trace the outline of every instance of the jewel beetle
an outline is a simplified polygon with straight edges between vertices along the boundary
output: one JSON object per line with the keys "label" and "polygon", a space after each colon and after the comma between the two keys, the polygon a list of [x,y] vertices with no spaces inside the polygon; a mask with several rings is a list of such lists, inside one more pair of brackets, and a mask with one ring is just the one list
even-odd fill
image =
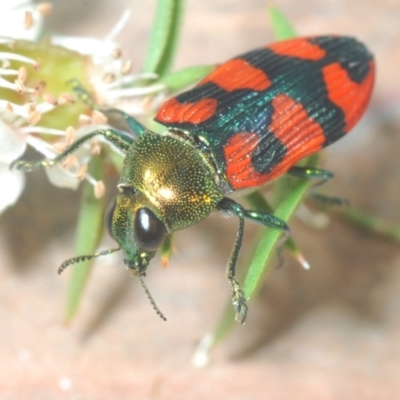
{"label": "jewel beetle", "polygon": [[60,162],[94,136],[101,135],[125,154],[121,175],[118,185],[119,193],[108,208],[105,219],[107,230],[120,247],[91,255],[75,257],[63,263],[59,271],[76,262],[122,249],[126,267],[139,277],[157,313],[164,319],[143,281],[149,263],[168,234],[198,223],[215,210],[238,218],[239,226],[232,253],[227,268],[227,277],[232,289],[232,300],[238,322],[245,322],[248,308],[240,284],[235,278],[235,270],[242,241],[245,218],[275,229],[288,230],[286,223],[266,212],[246,209],[225,195],[237,190],[257,187],[284,174],[311,177],[330,177],[329,172],[319,169],[307,169],[294,165],[301,159],[316,152],[339,139],[350,131],[359,120],[367,107],[374,83],[375,68],[373,56],[365,46],[353,38],[337,36],[318,36],[282,41],[245,53],[222,64],[193,88],[166,101],[154,119],[167,128],[160,134],[148,130],[137,121],[122,112],[135,137],[111,128],[94,131],[79,139],[55,159],[30,163],[19,159],[13,164],[16,168],[27,170],[52,166]]}

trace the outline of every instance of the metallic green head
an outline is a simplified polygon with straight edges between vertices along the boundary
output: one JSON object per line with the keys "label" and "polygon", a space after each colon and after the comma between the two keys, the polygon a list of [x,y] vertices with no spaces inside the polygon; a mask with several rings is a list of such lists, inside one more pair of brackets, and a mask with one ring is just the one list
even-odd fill
{"label": "metallic green head", "polygon": [[144,275],[149,262],[163,242],[167,234],[197,223],[209,215],[216,205],[223,197],[215,180],[215,171],[205,157],[189,143],[178,137],[167,134],[161,135],[146,131],[131,145],[125,158],[118,187],[120,192],[111,204],[106,214],[106,224],[111,235],[118,243],[124,252],[124,262],[135,274]]}

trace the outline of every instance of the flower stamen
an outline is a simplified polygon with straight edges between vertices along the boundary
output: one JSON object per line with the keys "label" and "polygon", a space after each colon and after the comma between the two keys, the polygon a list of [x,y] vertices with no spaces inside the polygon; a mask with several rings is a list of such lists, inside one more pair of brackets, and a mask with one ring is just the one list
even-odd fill
{"label": "flower stamen", "polygon": [[85,179],[87,174],[88,169],[88,165],[86,164],[82,164],[78,169],[76,173],[76,177],[81,181]]}
{"label": "flower stamen", "polygon": [[116,81],[116,76],[115,74],[111,72],[108,72],[103,75],[102,80],[105,83],[111,83]]}
{"label": "flower stamen", "polygon": [[18,73],[18,77],[17,79],[23,83],[25,83],[27,79],[28,74],[27,71],[26,67],[23,66],[19,68]]}
{"label": "flower stamen", "polygon": [[13,75],[18,75],[18,71],[6,68],[0,68],[0,75],[10,76]]}
{"label": "flower stamen", "polygon": [[64,136],[65,132],[61,130],[52,128],[49,128],[41,126],[36,126],[32,127],[21,127],[20,131],[25,134],[42,134],[58,136]]}
{"label": "flower stamen", "polygon": [[117,59],[121,58],[122,54],[122,50],[119,48],[115,48],[111,53],[111,57],[115,58],[113,59]]}
{"label": "flower stamen", "polygon": [[91,122],[96,125],[105,125],[108,123],[108,119],[107,118],[104,114],[97,110],[92,111]]}
{"label": "flower stamen", "polygon": [[43,100],[48,103],[54,106],[56,106],[58,104],[58,100],[57,99],[53,94],[49,93],[44,93],[43,96]]}
{"label": "flower stamen", "polygon": [[75,103],[75,99],[73,95],[71,93],[65,92],[63,93],[61,93],[59,97],[59,103],[62,104],[73,104]]}
{"label": "flower stamen", "polygon": [[101,144],[99,140],[93,139],[92,139],[90,143],[90,152],[94,155],[99,155],[101,151]]}
{"label": "flower stamen", "polygon": [[78,123],[80,127],[90,125],[91,123],[91,119],[88,115],[84,114],[80,114],[78,118]]}
{"label": "flower stamen", "polygon": [[47,2],[42,2],[38,4],[37,3],[36,9],[37,7],[37,11],[43,16],[46,16],[50,14],[53,8],[53,6],[51,3]]}
{"label": "flower stamen", "polygon": [[166,88],[165,84],[160,83],[155,85],[144,87],[139,87],[141,88],[136,87],[110,90],[108,93],[110,98],[113,99],[124,97],[142,96],[150,94],[154,94],[165,90]]}
{"label": "flower stamen", "polygon": [[11,60],[23,62],[33,65],[37,65],[37,61],[34,60],[28,57],[21,55],[17,53],[1,52],[0,53],[0,59],[5,60]]}
{"label": "flower stamen", "polygon": [[128,22],[131,14],[130,9],[126,10],[125,11],[112,29],[104,38],[104,41],[113,41],[118,34],[122,31]]}
{"label": "flower stamen", "polygon": [[26,11],[24,17],[23,25],[25,29],[29,29],[33,26],[34,22],[33,15],[31,11]]}
{"label": "flower stamen", "polygon": [[42,116],[41,113],[36,110],[34,111],[33,111],[28,115],[27,122],[30,125],[36,125],[40,120]]}
{"label": "flower stamen", "polygon": [[70,146],[76,139],[76,133],[75,129],[71,126],[67,128],[65,132],[65,141],[67,146]]}
{"label": "flower stamen", "polygon": [[97,181],[94,186],[94,193],[96,198],[98,199],[103,197],[105,193],[105,186],[103,182],[101,181]]}
{"label": "flower stamen", "polygon": [[133,64],[131,60],[126,60],[121,67],[121,74],[124,75],[128,75],[132,72]]}
{"label": "flower stamen", "polygon": [[72,167],[72,166],[76,166],[78,163],[78,161],[77,157],[72,155],[68,155],[61,163],[61,166],[66,169],[68,169]]}

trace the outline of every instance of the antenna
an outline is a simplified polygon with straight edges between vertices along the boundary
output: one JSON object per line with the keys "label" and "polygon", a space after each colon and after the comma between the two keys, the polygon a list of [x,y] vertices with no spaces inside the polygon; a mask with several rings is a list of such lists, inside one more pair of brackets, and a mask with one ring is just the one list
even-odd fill
{"label": "antenna", "polygon": [[[106,250],[93,254],[89,255],[84,255],[73,257],[64,261],[60,267],[59,266],[58,273],[60,274],[69,266],[77,263],[92,259],[93,258],[110,254],[121,250],[121,247],[112,249]],[[141,283],[147,295],[149,300],[157,314],[165,321],[167,321],[166,317],[165,317],[156,304],[152,296],[143,279],[142,275],[138,274]]]}
{"label": "antenna", "polygon": [[94,254],[88,255],[84,255],[73,257],[64,261],[58,270],[58,274],[61,274],[67,267],[76,263],[85,261],[97,257],[110,254],[120,250],[122,248],[118,247],[120,248],[116,248],[102,251]]}
{"label": "antenna", "polygon": [[153,298],[144,281],[142,277],[143,276],[139,274],[139,278],[144,289],[154,309],[159,316],[165,321],[167,321],[166,317],[163,314],[157,306]]}

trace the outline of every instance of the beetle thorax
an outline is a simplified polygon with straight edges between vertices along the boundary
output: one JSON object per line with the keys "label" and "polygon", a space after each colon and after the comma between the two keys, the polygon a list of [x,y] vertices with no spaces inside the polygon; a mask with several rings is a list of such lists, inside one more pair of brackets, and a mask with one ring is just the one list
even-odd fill
{"label": "beetle thorax", "polygon": [[179,138],[172,137],[168,135],[160,135],[147,131],[134,142],[129,150],[124,162],[119,187],[131,187],[134,192],[139,192],[147,199],[148,205],[164,222],[170,232],[195,224],[207,216],[215,207],[218,202],[223,198],[215,181],[215,172],[204,156],[190,144]]}

